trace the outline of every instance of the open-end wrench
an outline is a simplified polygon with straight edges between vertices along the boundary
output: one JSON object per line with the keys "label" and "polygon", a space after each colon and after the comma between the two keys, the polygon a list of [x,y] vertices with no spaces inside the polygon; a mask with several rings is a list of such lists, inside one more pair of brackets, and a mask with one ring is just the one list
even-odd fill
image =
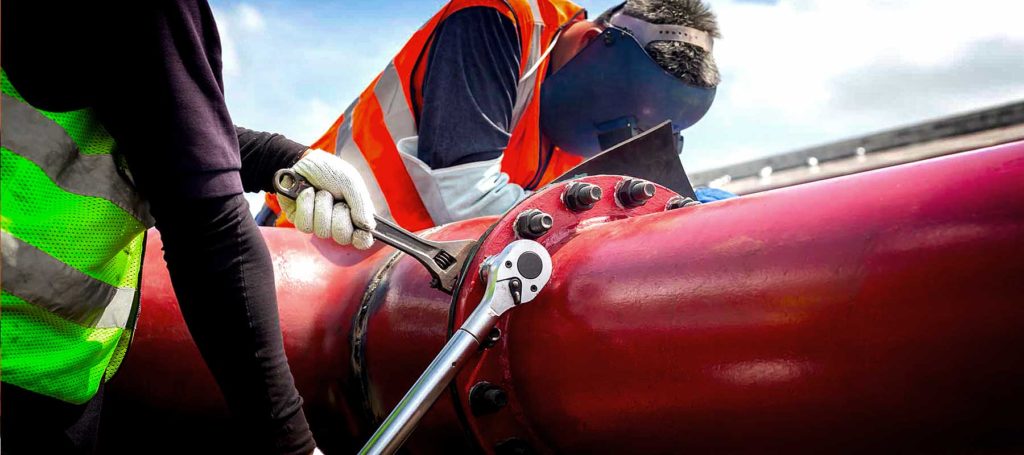
{"label": "open-end wrench", "polygon": [[[376,228],[371,231],[373,237],[415,258],[427,268],[433,278],[431,285],[451,295],[460,275],[463,266],[477,240],[439,241],[432,241],[424,239],[402,228],[390,221],[375,215]],[[294,199],[306,188],[314,188],[305,178],[287,167],[276,172],[274,178],[274,186],[278,193]]]}

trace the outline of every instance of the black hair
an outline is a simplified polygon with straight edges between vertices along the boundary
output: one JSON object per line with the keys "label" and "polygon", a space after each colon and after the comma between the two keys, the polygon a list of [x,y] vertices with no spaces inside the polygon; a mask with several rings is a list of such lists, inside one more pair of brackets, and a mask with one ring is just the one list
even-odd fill
{"label": "black hair", "polygon": [[[702,0],[627,0],[625,3],[610,9],[597,18],[595,22],[606,23],[616,12],[637,18],[653,24],[664,24],[688,26],[708,33],[715,38],[719,38],[720,34],[716,16]],[[654,41],[646,44],[645,49],[655,62],[671,74],[692,85],[707,87],[716,87],[720,81],[720,75],[711,52],[687,43],[671,41]]]}

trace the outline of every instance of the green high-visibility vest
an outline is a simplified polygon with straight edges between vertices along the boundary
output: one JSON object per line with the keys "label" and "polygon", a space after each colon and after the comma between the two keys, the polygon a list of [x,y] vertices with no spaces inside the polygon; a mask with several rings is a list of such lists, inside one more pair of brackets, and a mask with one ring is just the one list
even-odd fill
{"label": "green high-visibility vest", "polygon": [[138,309],[138,290],[146,227],[153,226],[147,205],[120,171],[113,152],[116,143],[89,108],[61,113],[34,108],[21,97],[4,72],[2,78],[2,116],[0,120],[0,218],[2,262],[0,313],[0,380],[21,388],[79,405],[94,396],[101,381],[114,374],[128,348]]}

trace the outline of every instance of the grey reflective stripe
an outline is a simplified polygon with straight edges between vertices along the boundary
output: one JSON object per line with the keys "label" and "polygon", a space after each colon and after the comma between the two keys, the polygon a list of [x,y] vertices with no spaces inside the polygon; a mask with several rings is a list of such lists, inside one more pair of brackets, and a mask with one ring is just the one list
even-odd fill
{"label": "grey reflective stripe", "polygon": [[512,114],[512,126],[511,131],[515,131],[526,109],[529,105],[534,95],[539,66],[546,57],[553,46],[541,55],[541,38],[545,27],[538,0],[528,0],[530,7],[534,26],[530,42],[529,56],[523,67],[525,70],[522,77],[517,85],[517,93],[516,102]]}
{"label": "grey reflective stripe", "polygon": [[44,116],[33,107],[6,94],[2,94],[3,119],[0,123],[0,144],[14,153],[31,161],[41,168],[54,183],[65,191],[80,195],[97,197],[107,200],[121,208],[148,227],[154,225],[146,201],[128,184],[118,171],[112,154],[90,155],[81,154],[75,142],[59,124]]}
{"label": "grey reflective stripe", "polygon": [[136,294],[136,290],[132,288],[115,288],[116,292],[114,297],[103,312],[95,326],[97,328],[126,328],[131,317]]}
{"label": "grey reflective stripe", "polygon": [[382,73],[374,88],[374,94],[381,107],[385,124],[395,144],[403,138],[417,135],[414,117],[406,98],[402,87],[402,83],[392,60]]}
{"label": "grey reflective stripe", "polygon": [[536,84],[536,80],[539,73],[538,69],[542,58],[546,58],[546,55],[540,55],[541,49],[540,39],[544,28],[542,21],[534,24],[534,30],[531,37],[529,57],[528,58],[525,67],[527,71],[517,85],[517,89],[516,102],[513,109],[511,131],[515,131],[518,124],[530,103],[534,95]]}
{"label": "grey reflective stripe", "polygon": [[354,109],[358,103],[358,99],[350,104],[344,112],[343,115],[344,119],[338,130],[336,138],[336,149],[342,144],[350,141],[352,132],[352,120]]}
{"label": "grey reflective stripe", "polygon": [[360,174],[367,185],[377,215],[390,220],[394,219],[382,190],[372,170],[358,146],[352,138],[352,126],[355,106],[359,103],[357,99],[345,110],[344,119],[338,130],[334,153],[354,167]]}
{"label": "grey reflective stripe", "polygon": [[[383,71],[374,87],[374,95],[380,106],[383,119],[393,143],[397,145],[400,140],[417,135],[416,127],[413,114],[404,93],[403,84],[392,60]],[[383,200],[383,192],[380,190],[380,194]],[[390,211],[387,214],[390,219]]]}
{"label": "grey reflective stripe", "polygon": [[2,286],[4,290],[28,302],[65,319],[86,327],[106,328],[111,327],[124,328],[130,316],[136,290],[131,288],[121,288],[113,286],[91,277],[4,231],[0,231],[2,243],[2,263],[3,271]]}
{"label": "grey reflective stripe", "polygon": [[542,17],[538,0],[529,0],[528,3],[531,7],[531,11],[535,23],[543,23],[543,19]]}

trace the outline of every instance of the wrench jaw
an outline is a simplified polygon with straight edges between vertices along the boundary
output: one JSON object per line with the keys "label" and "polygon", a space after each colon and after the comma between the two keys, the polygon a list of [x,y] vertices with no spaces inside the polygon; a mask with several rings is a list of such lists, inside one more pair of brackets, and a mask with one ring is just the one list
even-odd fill
{"label": "wrench jaw", "polygon": [[473,250],[476,240],[443,241],[431,241],[413,234],[390,221],[376,217],[377,227],[372,231],[372,235],[377,239],[409,255],[424,265],[432,276],[431,286],[451,295],[459,279],[464,264]]}
{"label": "wrench jaw", "polygon": [[432,257],[431,264],[425,264],[433,277],[431,286],[448,294],[452,294],[459,280],[463,268],[477,242],[476,240],[461,240],[457,241],[432,242],[440,251]]}

